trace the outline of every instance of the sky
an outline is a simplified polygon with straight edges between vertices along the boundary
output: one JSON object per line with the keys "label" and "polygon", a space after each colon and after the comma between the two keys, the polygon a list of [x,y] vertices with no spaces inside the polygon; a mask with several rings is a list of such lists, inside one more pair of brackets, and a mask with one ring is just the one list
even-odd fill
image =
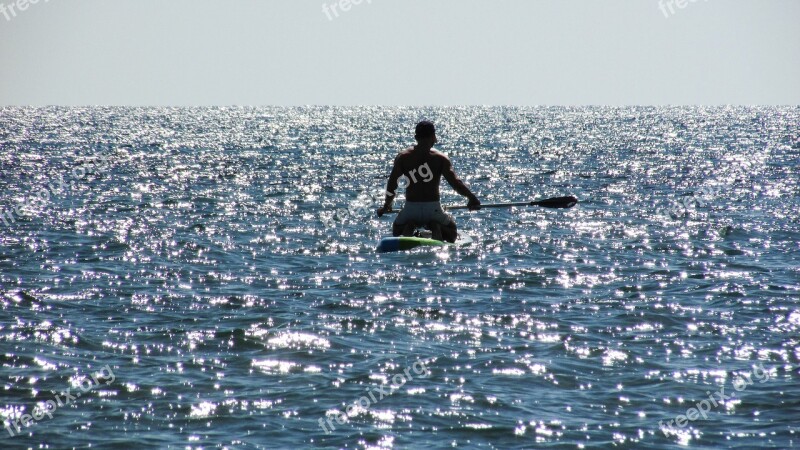
{"label": "sky", "polygon": [[800,101],[800,0],[71,0],[0,0],[0,105],[262,106],[276,105],[799,105]]}

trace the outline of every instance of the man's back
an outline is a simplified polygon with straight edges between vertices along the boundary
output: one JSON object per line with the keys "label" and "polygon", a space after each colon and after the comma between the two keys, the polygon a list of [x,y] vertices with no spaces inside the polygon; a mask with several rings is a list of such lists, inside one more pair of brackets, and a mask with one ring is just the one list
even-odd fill
{"label": "man's back", "polygon": [[440,184],[442,175],[450,163],[448,157],[433,149],[427,150],[411,147],[398,155],[395,163],[405,178],[407,184],[406,195],[406,200],[413,202],[431,202],[440,200]]}

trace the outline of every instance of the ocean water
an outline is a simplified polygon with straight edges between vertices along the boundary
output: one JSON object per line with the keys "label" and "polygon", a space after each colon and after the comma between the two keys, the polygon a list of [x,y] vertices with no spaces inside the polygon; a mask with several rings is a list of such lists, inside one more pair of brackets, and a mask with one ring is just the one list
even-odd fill
{"label": "ocean water", "polygon": [[[484,448],[489,449],[592,448],[789,448],[800,445],[800,153],[800,107],[637,108],[314,108],[0,108],[0,420],[0,448]],[[373,250],[392,222],[372,216],[395,154],[412,142],[413,124],[423,118],[437,122],[441,150],[450,156],[457,171],[484,203],[576,195],[581,203],[568,211],[527,208],[453,213],[461,229],[476,240],[469,248],[380,255]],[[444,184],[444,204],[466,202]]]}

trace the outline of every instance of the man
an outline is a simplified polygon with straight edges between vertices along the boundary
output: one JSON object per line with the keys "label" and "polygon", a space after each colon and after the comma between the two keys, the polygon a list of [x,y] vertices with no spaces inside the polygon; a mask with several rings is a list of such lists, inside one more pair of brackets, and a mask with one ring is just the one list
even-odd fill
{"label": "man", "polygon": [[468,198],[468,206],[470,210],[480,209],[480,201],[457,176],[448,157],[432,148],[438,141],[436,137],[434,124],[428,121],[417,123],[415,136],[417,145],[402,152],[397,156],[388,182],[385,203],[377,212],[379,217],[391,211],[399,180],[407,182],[405,205],[393,224],[393,236],[412,236],[418,227],[425,227],[431,230],[433,238],[442,241],[455,242],[457,235],[457,227],[451,216],[445,214],[440,203],[440,182],[442,175],[459,194]]}

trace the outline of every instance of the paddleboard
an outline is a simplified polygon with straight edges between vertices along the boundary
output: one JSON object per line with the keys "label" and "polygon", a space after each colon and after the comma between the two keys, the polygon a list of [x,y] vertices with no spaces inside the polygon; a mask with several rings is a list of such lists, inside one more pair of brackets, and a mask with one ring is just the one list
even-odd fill
{"label": "paddleboard", "polygon": [[465,234],[461,234],[455,243],[449,243],[422,237],[386,237],[381,240],[377,250],[380,253],[387,253],[392,252],[405,251],[421,247],[451,247],[451,248],[468,246],[473,243],[473,239],[469,236]]}

